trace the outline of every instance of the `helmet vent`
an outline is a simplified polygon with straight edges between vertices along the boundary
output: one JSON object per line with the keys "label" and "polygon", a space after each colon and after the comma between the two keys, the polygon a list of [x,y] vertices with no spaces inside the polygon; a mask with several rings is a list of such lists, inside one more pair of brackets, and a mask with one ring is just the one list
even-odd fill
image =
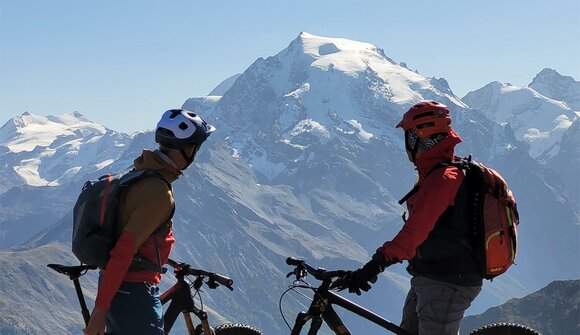
{"label": "helmet vent", "polygon": [[429,123],[425,123],[417,125],[417,129],[421,129],[435,126],[435,123],[433,122],[427,122]]}
{"label": "helmet vent", "polygon": [[185,122],[181,122],[178,127],[182,130],[186,130],[188,127],[188,126]]}
{"label": "helmet vent", "polygon": [[412,119],[414,120],[434,115],[434,112],[432,111],[428,111],[430,112],[421,113],[414,116],[413,117]]}
{"label": "helmet vent", "polygon": [[174,119],[176,116],[181,114],[181,110],[171,110],[170,113],[171,111],[171,115],[169,117],[170,119]]}

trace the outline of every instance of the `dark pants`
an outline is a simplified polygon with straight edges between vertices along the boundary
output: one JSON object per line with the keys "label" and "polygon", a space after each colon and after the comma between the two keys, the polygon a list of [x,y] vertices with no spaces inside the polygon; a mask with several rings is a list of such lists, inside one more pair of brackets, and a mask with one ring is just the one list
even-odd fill
{"label": "dark pants", "polygon": [[163,311],[161,303],[159,299],[159,289],[156,285],[152,285],[145,283],[135,283],[123,282],[112,301],[111,307],[107,315],[107,332],[117,335],[163,335]]}
{"label": "dark pants", "polygon": [[462,286],[434,280],[423,277],[413,277],[411,280],[411,287],[407,296],[405,303],[401,325],[402,328],[415,335],[458,335],[459,331],[460,323],[466,310],[481,291],[481,286]]}

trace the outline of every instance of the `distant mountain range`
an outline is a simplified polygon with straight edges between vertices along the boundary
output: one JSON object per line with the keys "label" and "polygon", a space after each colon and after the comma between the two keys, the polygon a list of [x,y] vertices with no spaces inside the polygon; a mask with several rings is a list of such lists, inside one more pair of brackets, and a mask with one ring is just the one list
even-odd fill
{"label": "distant mountain range", "polygon": [[[286,329],[277,310],[278,299],[287,286],[285,257],[298,256],[322,267],[354,269],[369,258],[378,245],[393,237],[402,224],[400,217],[403,210],[396,201],[412,187],[416,175],[406,157],[401,131],[393,127],[412,104],[425,99],[438,100],[450,106],[454,127],[463,138],[456,153],[473,156],[500,171],[516,195],[521,216],[519,255],[510,272],[488,283],[467,314],[478,314],[513,297],[522,297],[545,286],[556,279],[576,279],[580,278],[578,194],[578,126],[574,89],[578,82],[548,69],[541,71],[530,86],[521,89],[505,83],[492,83],[461,98],[455,96],[445,78],[427,78],[386,56],[378,46],[367,43],[302,33],[277,55],[257,60],[241,74],[225,79],[209,96],[189,99],[182,106],[200,114],[218,128],[201,150],[195,164],[174,185],[177,209],[174,219],[177,243],[172,256],[202,268],[227,274],[236,280],[234,293],[216,290],[205,299],[208,305],[219,305],[222,318],[254,324],[269,334],[282,334]],[[48,271],[45,263],[76,263],[70,252],[71,220],[70,210],[83,183],[111,171],[126,171],[143,148],[154,148],[153,133],[122,134],[90,121],[78,113],[44,117],[25,113],[7,122],[0,130],[0,262],[3,270],[0,279],[0,334],[77,333],[81,323],[72,289],[68,280]],[[368,294],[352,299],[394,320],[398,320],[409,280],[403,266],[392,266]],[[302,308],[298,301],[288,300],[282,307],[288,317]],[[344,316],[352,329],[368,330],[368,325],[355,317]],[[96,285],[94,275],[86,278],[90,305]],[[554,96],[555,91],[568,93]]]}
{"label": "distant mountain range", "polygon": [[465,317],[462,323],[463,334],[487,324],[503,322],[522,324],[534,329],[545,335],[571,335],[580,333],[580,280],[568,280],[566,281],[555,281],[538,291],[521,298],[514,298],[499,306],[491,308],[480,315]]}

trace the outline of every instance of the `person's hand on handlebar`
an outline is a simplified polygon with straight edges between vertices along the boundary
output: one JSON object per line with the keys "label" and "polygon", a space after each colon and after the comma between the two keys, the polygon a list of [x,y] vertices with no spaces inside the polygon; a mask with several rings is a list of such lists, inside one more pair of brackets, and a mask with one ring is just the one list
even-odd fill
{"label": "person's hand on handlebar", "polygon": [[371,287],[370,283],[375,283],[379,274],[383,272],[385,268],[397,262],[398,261],[387,261],[383,253],[378,250],[369,262],[368,262],[362,267],[354,271],[349,271],[341,280],[345,288],[348,287],[349,292],[361,295],[361,290],[367,292]]}

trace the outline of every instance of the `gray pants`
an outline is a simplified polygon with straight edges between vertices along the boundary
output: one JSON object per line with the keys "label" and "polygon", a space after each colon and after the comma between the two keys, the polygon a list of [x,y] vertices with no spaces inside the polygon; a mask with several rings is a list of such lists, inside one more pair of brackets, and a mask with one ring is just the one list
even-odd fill
{"label": "gray pants", "polygon": [[413,277],[411,280],[411,287],[407,296],[405,303],[401,325],[402,328],[415,335],[458,335],[459,331],[460,323],[466,310],[481,291],[481,286],[461,286],[449,283],[434,280],[423,277]]}

